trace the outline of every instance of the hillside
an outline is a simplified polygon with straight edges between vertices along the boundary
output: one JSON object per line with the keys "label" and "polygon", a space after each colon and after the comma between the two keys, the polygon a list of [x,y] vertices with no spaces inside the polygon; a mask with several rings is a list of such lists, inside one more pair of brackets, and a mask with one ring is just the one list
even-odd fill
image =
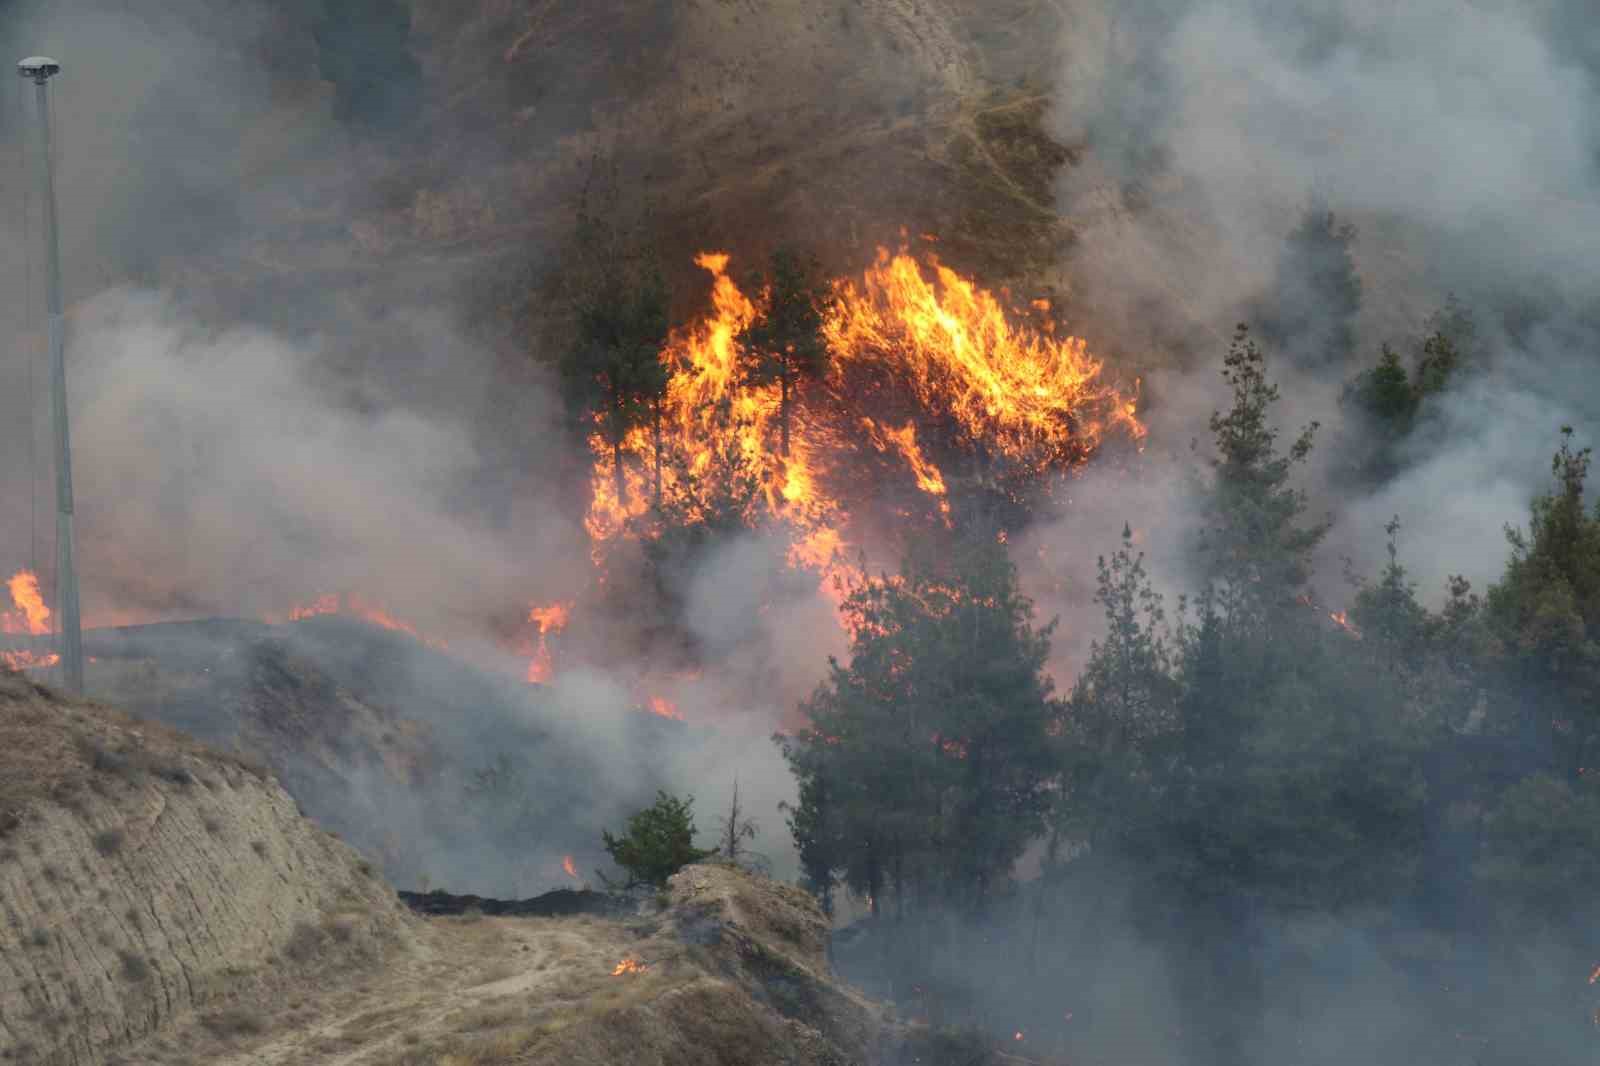
{"label": "hillside", "polygon": [[723,866],[694,866],[673,877],[668,890],[623,918],[414,917],[359,854],[309,822],[265,770],[97,703],[66,700],[13,674],[0,687],[0,1061],[51,1066],[334,1063],[398,1066],[488,1064],[892,1064],[943,1061],[935,1035],[901,1023],[833,978],[827,960],[828,923],[813,899],[796,889]]}
{"label": "hillside", "polygon": [[[585,871],[597,864],[601,828],[618,823],[663,786],[661,755],[693,742],[682,724],[642,713],[623,714],[605,774],[596,774],[596,754],[546,690],[480,669],[411,638],[349,618],[323,617],[277,625],[231,619],[93,630],[86,634],[89,689],[140,718],[162,723],[229,752],[243,752],[272,771],[306,814],[359,849],[401,887],[433,886],[488,895],[526,895],[571,882],[560,864],[570,854]],[[496,771],[499,758],[516,755],[516,780],[498,781],[498,798],[471,799],[481,774]]]}
{"label": "hillside", "polygon": [[288,794],[262,769],[207,749],[173,730],[88,702],[67,701],[15,675],[0,676],[0,1036],[0,1062],[85,1066],[196,1011],[213,1020],[242,1003],[262,1000],[329,974],[365,971],[407,943],[413,923],[362,856],[302,817]]}
{"label": "hillside", "polygon": [[[102,43],[80,29],[59,43],[78,60],[62,107],[81,122],[62,135],[89,138],[79,157],[113,144],[139,159],[133,186],[74,170],[65,180],[68,288],[88,296],[110,278],[134,277],[175,291],[221,320],[249,317],[296,335],[317,327],[381,326],[389,309],[466,302],[484,333],[521,345],[544,327],[584,187],[611,183],[627,213],[693,291],[699,287],[693,252],[718,246],[751,260],[782,240],[805,239],[839,270],[865,265],[877,243],[936,233],[947,256],[993,283],[1037,278],[1071,237],[1054,206],[1054,178],[1077,154],[1049,136],[1047,115],[1063,15],[1054,0],[807,0],[776,6],[729,0],[461,4],[425,0],[409,5],[410,33],[373,39],[371,63],[417,63],[421,90],[398,112],[366,124],[346,113],[338,56],[319,43],[321,5],[289,4],[234,23],[189,2],[198,15],[172,31],[253,67],[254,78],[234,93],[232,69],[211,72],[222,96],[193,99],[189,110],[215,119],[203,143],[172,125],[161,107],[196,96],[162,60],[109,81],[116,48],[100,63],[91,52]],[[184,202],[193,215],[180,232],[147,230],[152,203]],[[64,24],[85,11],[115,27],[99,0],[75,0],[58,11]],[[77,233],[77,201],[101,208],[98,228]],[[349,14],[340,29],[358,35],[369,15]],[[151,23],[133,20],[128,31],[142,40]]]}

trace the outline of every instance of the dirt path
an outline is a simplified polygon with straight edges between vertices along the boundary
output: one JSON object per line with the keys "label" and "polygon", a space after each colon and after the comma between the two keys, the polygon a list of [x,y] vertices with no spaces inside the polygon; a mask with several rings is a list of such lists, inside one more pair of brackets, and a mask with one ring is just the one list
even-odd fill
{"label": "dirt path", "polygon": [[558,1029],[563,1006],[569,1011],[614,979],[611,971],[628,952],[627,927],[590,918],[484,918],[418,918],[414,945],[396,953],[379,968],[353,971],[335,958],[323,974],[277,1002],[241,1004],[189,1019],[168,1035],[124,1052],[122,1062],[181,1066],[303,1066],[314,1063],[329,1066],[450,1066],[507,1061],[546,1031]]}

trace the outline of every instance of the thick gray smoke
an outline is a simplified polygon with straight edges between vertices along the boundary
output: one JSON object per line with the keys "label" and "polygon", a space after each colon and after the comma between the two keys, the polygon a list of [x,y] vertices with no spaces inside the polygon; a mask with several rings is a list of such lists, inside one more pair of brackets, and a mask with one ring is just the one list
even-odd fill
{"label": "thick gray smoke", "polygon": [[[572,671],[543,693],[524,686],[529,604],[575,600],[593,577],[578,485],[588,460],[562,424],[560,400],[524,348],[508,348],[469,315],[483,301],[482,266],[424,254],[380,259],[393,242],[369,223],[397,199],[424,240],[458,221],[455,202],[429,200],[417,59],[400,2],[182,3],[150,13],[99,0],[0,7],[0,35],[16,54],[51,53],[66,69],[51,86],[69,325],[69,364],[84,610],[89,626],[221,618],[276,619],[324,594],[353,594],[451,647],[448,656],[306,623],[278,633],[170,629],[145,641],[177,689],[190,666],[209,707],[191,707],[159,685],[117,675],[109,699],[125,698],[224,744],[238,740],[239,700],[279,701],[284,708],[368,704],[424,727],[430,768],[414,782],[393,766],[308,750],[293,769],[302,805],[366,848],[393,847],[392,875],[465,892],[530,892],[563,883],[559,855],[573,853],[585,878],[602,862],[597,826],[614,828],[658,786],[694,796],[706,844],[738,778],[742,804],[763,832],[754,845],[786,873],[792,862],[779,804],[793,789],[769,736],[820,672],[839,635],[822,597],[779,604],[757,621],[748,581],[769,545],[737,544],[688,579],[693,633],[724,668],[695,679],[654,677],[600,631],[567,640]],[[51,589],[53,503],[42,347],[42,238],[34,173],[32,86],[3,82],[3,274],[14,297],[0,308],[0,328],[17,340],[0,370],[0,569],[37,568]],[[541,802],[535,831],[462,799],[505,753],[523,762],[526,792]],[[638,708],[653,693],[673,700],[692,726],[637,727]],[[481,160],[498,149],[478,142],[461,150]],[[463,660],[500,679],[468,678]]]}
{"label": "thick gray smoke", "polygon": [[[1269,347],[1269,371],[1284,393],[1275,415],[1286,441],[1312,419],[1323,425],[1304,475],[1314,519],[1333,512],[1316,591],[1340,607],[1341,556],[1371,576],[1381,563],[1386,520],[1401,517],[1400,556],[1426,601],[1439,601],[1447,574],[1464,573],[1480,591],[1502,573],[1508,552],[1502,527],[1527,524],[1529,499],[1550,488],[1550,459],[1563,425],[1575,426],[1580,447],[1600,436],[1600,56],[1594,5],[1574,2],[1166,0],[1137,4],[1064,0],[1071,14],[1055,115],[1061,137],[1088,147],[1084,163],[1063,175],[1059,205],[1079,226],[1069,267],[1080,331],[1142,359],[1148,370],[1150,448],[1126,469],[1092,468],[1062,489],[1062,513],[1019,544],[1019,561],[1046,613],[1062,613],[1057,676],[1070,678],[1103,624],[1092,602],[1094,556],[1115,550],[1126,521],[1167,599],[1196,585],[1182,563],[1193,534],[1192,479],[1204,476],[1208,413],[1228,405],[1217,373],[1235,322],[1326,317]],[[1251,1041],[1234,1061],[1256,1063],[1585,1061],[1593,1050],[1541,1020],[1571,1000],[1583,977],[1558,967],[1562,948],[1528,943],[1525,959],[1485,958],[1442,994],[1410,971],[1408,960],[1430,958],[1432,934],[1399,903],[1382,914],[1284,918],[1262,927],[1238,922],[1239,953],[1265,988]],[[1108,1061],[1208,1061],[1184,1030],[1208,993],[1178,950],[1141,954],[1141,933],[1115,916],[1121,889],[1070,880],[1040,910],[1056,907],[1059,961],[1034,962],[1020,938],[980,930],[948,953],[950,973],[1000,1026],[1015,1009],[1018,965],[1058,966],[1066,1031],[1085,1026],[1073,1052]],[[1343,382],[1375,362],[1384,341],[1410,357],[1429,316],[1455,292],[1478,325],[1476,357],[1441,394],[1430,397],[1390,472],[1352,489],[1338,467],[1360,425],[1340,402]],[[1331,366],[1322,355],[1338,331],[1328,287],[1284,248],[1314,204],[1357,228],[1350,249],[1361,292],[1352,350]],[[1512,990],[1494,983],[1516,966],[1539,977]],[[1303,958],[1317,960],[1314,981],[1288,979]]]}
{"label": "thick gray smoke", "polygon": [[[1092,160],[1063,179],[1062,209],[1084,220],[1072,271],[1084,290],[1093,325],[1160,365],[1176,354],[1184,371],[1212,381],[1233,322],[1337,315],[1336,299],[1283,250],[1310,205],[1322,205],[1358,231],[1350,247],[1361,289],[1354,348],[1342,365],[1321,366],[1315,335],[1291,335],[1268,356],[1286,397],[1280,411],[1286,431],[1321,420],[1319,468],[1327,469],[1349,413],[1337,404],[1340,381],[1374,362],[1385,341],[1407,354],[1426,317],[1455,292],[1476,319],[1484,357],[1432,406],[1426,425],[1407,442],[1398,476],[1355,504],[1341,504],[1328,549],[1330,575],[1343,555],[1371,574],[1381,555],[1383,522],[1401,516],[1403,558],[1430,599],[1439,596],[1446,573],[1463,572],[1480,587],[1499,573],[1506,554],[1501,525],[1524,521],[1528,499],[1543,489],[1562,424],[1591,441],[1600,422],[1600,392],[1593,370],[1600,347],[1600,263],[1593,254],[1593,235],[1600,231],[1600,55],[1592,6],[1581,2],[1266,3],[1253,0],[1180,0],[1129,6],[1076,1],[1056,115],[1061,134],[1090,144]],[[1153,395],[1190,411],[1195,383],[1166,370],[1151,373]],[[1181,513],[1129,514],[1134,525],[1181,522]],[[1204,420],[1194,420],[1187,434],[1204,436]]]}

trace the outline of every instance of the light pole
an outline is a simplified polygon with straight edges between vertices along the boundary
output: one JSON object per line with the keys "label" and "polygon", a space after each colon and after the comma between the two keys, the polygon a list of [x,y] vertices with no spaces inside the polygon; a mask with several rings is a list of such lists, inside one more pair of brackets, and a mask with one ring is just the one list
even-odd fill
{"label": "light pole", "polygon": [[40,171],[47,259],[46,275],[49,347],[51,370],[51,396],[55,450],[57,511],[57,609],[61,627],[60,648],[65,688],[75,694],[82,694],[84,685],[83,657],[78,586],[74,557],[73,501],[64,360],[64,332],[56,201],[53,181],[50,121],[47,82],[62,69],[54,59],[36,56],[19,61],[18,74],[35,82],[40,139]]}

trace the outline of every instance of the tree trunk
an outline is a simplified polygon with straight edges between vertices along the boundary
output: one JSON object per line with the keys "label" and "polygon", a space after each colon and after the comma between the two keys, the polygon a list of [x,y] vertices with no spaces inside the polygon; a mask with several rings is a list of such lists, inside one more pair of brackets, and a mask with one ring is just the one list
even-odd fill
{"label": "tree trunk", "polygon": [[626,512],[627,502],[627,491],[623,460],[623,444],[626,433],[626,420],[624,416],[624,398],[621,389],[613,386],[610,397],[610,404],[612,411],[612,419],[609,427],[614,461],[614,482],[619,510]]}
{"label": "tree trunk", "polygon": [[654,506],[659,510],[661,505],[662,485],[662,442],[661,419],[661,400],[658,396],[653,402],[654,473]]}
{"label": "tree trunk", "polygon": [[619,509],[625,510],[627,505],[627,495],[623,464],[622,441],[619,434],[613,437],[614,478],[616,493]]}
{"label": "tree trunk", "polygon": [[787,367],[783,367],[780,371],[779,377],[780,385],[780,456],[787,461],[790,450],[790,402],[791,386]]}

